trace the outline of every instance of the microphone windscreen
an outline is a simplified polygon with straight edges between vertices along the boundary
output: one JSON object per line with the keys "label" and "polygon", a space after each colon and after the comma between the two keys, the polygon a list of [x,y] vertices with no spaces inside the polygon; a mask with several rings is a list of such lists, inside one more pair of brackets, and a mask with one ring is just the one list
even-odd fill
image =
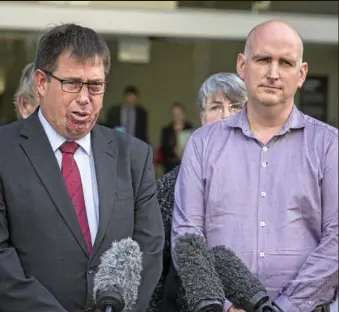
{"label": "microphone windscreen", "polygon": [[100,264],[97,272],[94,278],[94,299],[95,301],[99,300],[100,293],[108,293],[113,290],[117,295],[121,297],[126,309],[131,310],[136,301],[138,294],[138,289],[141,280],[142,262],[142,253],[137,242],[129,238],[117,242],[113,242],[110,248],[102,255]]}
{"label": "microphone windscreen", "polygon": [[215,268],[218,273],[224,287],[224,292],[227,299],[236,307],[240,308],[248,305],[257,294],[266,293],[264,286],[260,282],[250,271],[238,256],[231,250],[223,246],[212,247],[212,251],[215,259]]}
{"label": "microphone windscreen", "polygon": [[200,235],[192,234],[186,234],[180,236],[176,239],[174,249],[177,266],[177,271],[182,283],[185,293],[185,297],[187,305],[190,311],[195,311],[199,305],[201,310],[203,309],[201,305],[202,301],[207,302],[216,302],[218,307],[217,309],[211,307],[210,311],[222,309],[225,299],[222,285],[214,266],[214,260],[213,255]]}

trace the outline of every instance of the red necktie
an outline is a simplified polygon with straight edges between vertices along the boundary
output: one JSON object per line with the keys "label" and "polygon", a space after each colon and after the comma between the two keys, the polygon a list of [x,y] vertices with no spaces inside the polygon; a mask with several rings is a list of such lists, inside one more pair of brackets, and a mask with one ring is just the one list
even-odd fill
{"label": "red necktie", "polygon": [[82,185],[80,173],[76,162],[74,158],[74,154],[78,147],[78,143],[71,141],[67,141],[61,145],[59,149],[63,153],[62,161],[62,165],[61,169],[65,182],[67,188],[73,204],[80,227],[82,233],[89,253],[91,253],[92,249],[92,245],[85,204]]}

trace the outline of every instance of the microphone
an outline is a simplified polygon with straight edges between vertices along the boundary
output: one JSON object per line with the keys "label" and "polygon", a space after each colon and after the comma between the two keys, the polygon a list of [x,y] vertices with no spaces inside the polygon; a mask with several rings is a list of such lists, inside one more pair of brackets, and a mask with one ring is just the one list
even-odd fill
{"label": "microphone", "polygon": [[138,293],[138,289],[141,280],[142,262],[142,253],[137,242],[128,237],[117,242],[113,242],[110,248],[102,255],[99,268],[94,278],[94,301],[98,310],[105,312],[120,312],[124,310],[131,310],[137,299]]}
{"label": "microphone", "polygon": [[189,311],[202,312],[223,312],[223,308],[225,300],[222,284],[214,267],[214,262],[213,255],[206,245],[202,237],[195,234],[187,234],[179,236],[176,240],[174,250],[176,255],[177,265],[177,271],[185,291],[185,297]]}
{"label": "microphone", "polygon": [[223,246],[212,247],[212,250],[215,261],[215,268],[218,273],[224,287],[224,292],[227,299],[232,302],[235,308],[243,310],[247,312],[284,312],[275,303],[271,301],[264,287],[260,282],[250,271],[238,256],[231,250]]}

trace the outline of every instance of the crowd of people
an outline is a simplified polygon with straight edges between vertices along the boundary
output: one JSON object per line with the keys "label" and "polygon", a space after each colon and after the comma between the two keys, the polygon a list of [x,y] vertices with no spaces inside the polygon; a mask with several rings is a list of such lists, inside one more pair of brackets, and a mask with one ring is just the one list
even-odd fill
{"label": "crowd of people", "polygon": [[[0,311],[52,311],[65,312],[96,311],[93,295],[93,282],[101,257],[114,241],[130,237],[139,244],[143,257],[142,278],[134,311],[162,312],[189,311],[180,277],[175,249],[177,239],[188,233],[196,234],[204,240],[209,248],[221,245],[231,248],[265,287],[271,299],[285,312],[320,312],[334,310],[338,284],[338,129],[302,113],[295,104],[295,95],[307,77],[308,65],[303,59],[303,42],[297,31],[283,20],[271,20],[258,25],[249,32],[243,52],[238,55],[236,66],[237,73],[216,73],[207,78],[197,92],[197,105],[202,126],[192,132],[183,150],[177,151],[173,142],[176,132],[194,128],[184,121],[182,103],[173,103],[177,121],[170,124],[162,131],[162,145],[167,158],[166,172],[157,182],[154,173],[152,149],[147,143],[148,134],[122,122],[129,116],[148,116],[135,110],[111,108],[107,124],[99,125],[97,119],[102,108],[107,76],[110,70],[110,52],[102,37],[92,29],[72,24],[57,26],[46,32],[40,40],[34,62],[24,69],[14,101],[18,121],[0,128],[0,272]],[[133,108],[139,90],[129,87],[124,93]],[[225,312],[243,312],[226,299],[224,305]],[[111,130],[122,125],[126,131]]]}

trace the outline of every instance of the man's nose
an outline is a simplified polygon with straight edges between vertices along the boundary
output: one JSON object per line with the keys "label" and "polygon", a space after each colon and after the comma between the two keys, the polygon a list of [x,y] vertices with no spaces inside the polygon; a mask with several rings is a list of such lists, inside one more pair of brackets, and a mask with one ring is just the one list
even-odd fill
{"label": "man's nose", "polygon": [[277,80],[279,77],[279,68],[278,64],[277,64],[273,62],[272,62],[269,67],[268,76],[269,79]]}
{"label": "man's nose", "polygon": [[90,96],[91,96],[88,89],[88,86],[84,84],[78,94],[78,98],[77,99],[78,103],[84,105],[89,103],[90,101]]}

